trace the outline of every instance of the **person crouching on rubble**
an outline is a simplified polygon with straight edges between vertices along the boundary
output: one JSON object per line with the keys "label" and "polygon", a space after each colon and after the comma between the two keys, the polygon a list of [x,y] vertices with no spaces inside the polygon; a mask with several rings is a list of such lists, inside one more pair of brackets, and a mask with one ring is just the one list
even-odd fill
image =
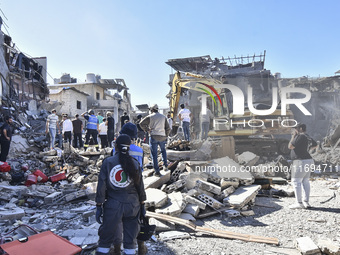
{"label": "person crouching on rubble", "polygon": [[[306,124],[298,123],[296,127],[292,131],[292,136],[287,148],[291,149],[291,158],[293,161],[291,168],[291,179],[294,189],[295,193],[296,203],[288,207],[291,209],[305,209],[311,207],[309,203],[310,189],[310,185],[309,180],[311,171],[311,167],[314,163],[312,158],[308,151],[309,145],[314,148],[318,144],[304,132],[306,132]],[[303,190],[303,198],[302,195],[302,188]]]}
{"label": "person crouching on rubble", "polygon": [[[121,221],[123,224],[124,254],[135,254],[135,245],[137,236],[139,232],[139,219],[140,213],[145,214],[144,202],[146,199],[141,169],[137,161],[129,155],[131,140],[128,135],[122,134],[117,138],[115,147],[116,153],[114,156],[108,157],[104,160],[98,177],[98,183],[96,196],[95,200],[97,204],[96,220],[100,225],[98,232],[99,238],[98,247],[96,253],[98,255],[109,254],[111,245],[114,241],[115,235],[115,231]],[[115,254],[120,254],[120,248],[119,244],[115,244]]]}
{"label": "person crouching on rubble", "polygon": [[5,123],[1,126],[0,131],[1,132],[0,139],[1,148],[0,161],[5,162],[6,162],[9,151],[12,135],[13,130],[12,126],[13,120],[11,116],[6,116],[5,119]]}

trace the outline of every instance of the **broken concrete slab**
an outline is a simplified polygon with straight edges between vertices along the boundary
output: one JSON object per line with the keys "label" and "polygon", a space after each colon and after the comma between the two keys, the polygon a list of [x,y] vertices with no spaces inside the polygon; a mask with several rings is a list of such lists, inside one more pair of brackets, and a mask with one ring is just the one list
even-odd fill
{"label": "broken concrete slab", "polygon": [[241,208],[244,206],[253,199],[255,198],[258,192],[261,188],[261,185],[250,185],[252,186],[247,186],[238,188],[235,192],[224,199],[223,200],[223,204],[232,206],[235,208]]}
{"label": "broken concrete slab", "polygon": [[170,231],[166,232],[163,232],[159,234],[160,239],[163,241],[171,240],[175,239],[179,239],[190,238],[190,234],[186,232],[174,231]]}
{"label": "broken concrete slab", "polygon": [[168,200],[168,195],[164,192],[158,189],[153,188],[149,188],[145,190],[146,194],[146,199],[145,204],[146,208],[154,206],[156,208],[160,208],[166,204]]}
{"label": "broken concrete slab", "polygon": [[253,210],[244,210],[246,211],[242,211],[240,212],[242,216],[251,216],[255,215],[255,214]]}
{"label": "broken concrete slab", "polygon": [[321,255],[321,252],[317,245],[314,243],[310,237],[300,237],[302,238],[297,238],[295,241],[296,247],[300,250],[301,254],[306,255]]}
{"label": "broken concrete slab", "polygon": [[166,183],[170,180],[171,172],[172,171],[168,171],[162,170],[159,172],[163,175],[160,177],[154,176],[148,177],[144,179],[144,185],[145,189],[150,188],[158,188],[162,186],[162,185]]}
{"label": "broken concrete slab", "polygon": [[156,209],[155,211],[156,213],[165,214],[173,216],[178,216],[184,209],[186,205],[186,204],[185,200],[184,200],[181,192],[174,192],[168,195],[169,201],[167,206],[160,209]]}
{"label": "broken concrete slab", "polygon": [[340,255],[340,246],[334,242],[330,239],[322,239],[318,240],[318,246],[322,252],[323,253],[329,255]]}

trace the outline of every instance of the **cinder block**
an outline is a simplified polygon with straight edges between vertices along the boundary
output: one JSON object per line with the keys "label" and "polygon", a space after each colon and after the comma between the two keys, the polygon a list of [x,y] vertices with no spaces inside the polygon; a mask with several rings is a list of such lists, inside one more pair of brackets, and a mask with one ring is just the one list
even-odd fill
{"label": "cinder block", "polygon": [[87,196],[86,190],[79,190],[79,191],[72,193],[66,195],[65,198],[66,201],[69,202],[76,199]]}
{"label": "cinder block", "polygon": [[240,212],[236,210],[230,209],[223,212],[229,217],[232,218],[238,217],[240,216]]}
{"label": "cinder block", "polygon": [[223,190],[231,186],[233,186],[235,188],[239,187],[240,183],[240,182],[239,178],[221,178],[220,185],[222,190]]}
{"label": "cinder block", "polygon": [[168,193],[168,194],[183,187],[184,187],[184,186],[186,182],[185,180],[179,180],[167,186],[164,190],[164,192]]}
{"label": "cinder block", "polygon": [[61,192],[55,192],[45,197],[44,200],[45,204],[53,204],[58,202],[62,200],[63,196],[63,193]]}
{"label": "cinder block", "polygon": [[198,194],[198,199],[215,209],[218,209],[222,207],[224,205],[212,197],[208,196],[204,194],[200,194],[199,196]]}
{"label": "cinder block", "polygon": [[185,196],[185,201],[188,203],[192,204],[197,205],[200,209],[205,210],[206,206],[206,204],[199,200],[195,198],[188,195]]}

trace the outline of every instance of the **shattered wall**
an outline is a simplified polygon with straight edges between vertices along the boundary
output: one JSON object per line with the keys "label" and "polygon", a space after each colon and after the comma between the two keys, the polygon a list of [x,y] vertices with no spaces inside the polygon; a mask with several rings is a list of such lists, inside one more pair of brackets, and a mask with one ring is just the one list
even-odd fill
{"label": "shattered wall", "polygon": [[[4,47],[0,47],[0,71],[1,75],[0,82],[0,98],[2,98],[3,92],[6,92],[7,90],[6,79],[8,82],[8,74],[9,72],[8,67],[6,63],[5,56],[5,52],[4,54],[5,49]],[[0,30],[0,44],[3,45],[4,43],[4,35]],[[1,100],[0,103],[1,105]]]}

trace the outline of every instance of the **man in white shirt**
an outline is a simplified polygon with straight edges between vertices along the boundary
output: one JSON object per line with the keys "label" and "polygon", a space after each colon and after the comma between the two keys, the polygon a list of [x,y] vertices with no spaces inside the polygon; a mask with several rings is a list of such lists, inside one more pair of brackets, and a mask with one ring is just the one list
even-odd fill
{"label": "man in white shirt", "polygon": [[67,114],[63,114],[62,132],[64,140],[64,142],[68,142],[67,141],[71,144],[72,135],[73,127],[72,121],[69,119]]}
{"label": "man in white shirt", "polygon": [[56,135],[57,134],[57,130],[59,130],[59,126],[58,117],[56,114],[56,110],[54,109],[53,109],[51,114],[47,117],[46,126],[46,134],[48,134],[49,132],[50,138],[50,150],[52,150],[54,148]]}
{"label": "man in white shirt", "polygon": [[182,127],[184,134],[184,136],[185,140],[190,141],[190,127],[191,113],[189,109],[185,108],[185,106],[186,105],[182,104],[180,105],[181,109],[178,114],[179,119],[182,121]]}
{"label": "man in white shirt", "polygon": [[99,125],[98,132],[101,143],[101,148],[105,148],[108,147],[108,137],[107,133],[108,129],[108,125],[105,124],[107,124],[106,122],[106,118],[104,118],[102,123]]}

